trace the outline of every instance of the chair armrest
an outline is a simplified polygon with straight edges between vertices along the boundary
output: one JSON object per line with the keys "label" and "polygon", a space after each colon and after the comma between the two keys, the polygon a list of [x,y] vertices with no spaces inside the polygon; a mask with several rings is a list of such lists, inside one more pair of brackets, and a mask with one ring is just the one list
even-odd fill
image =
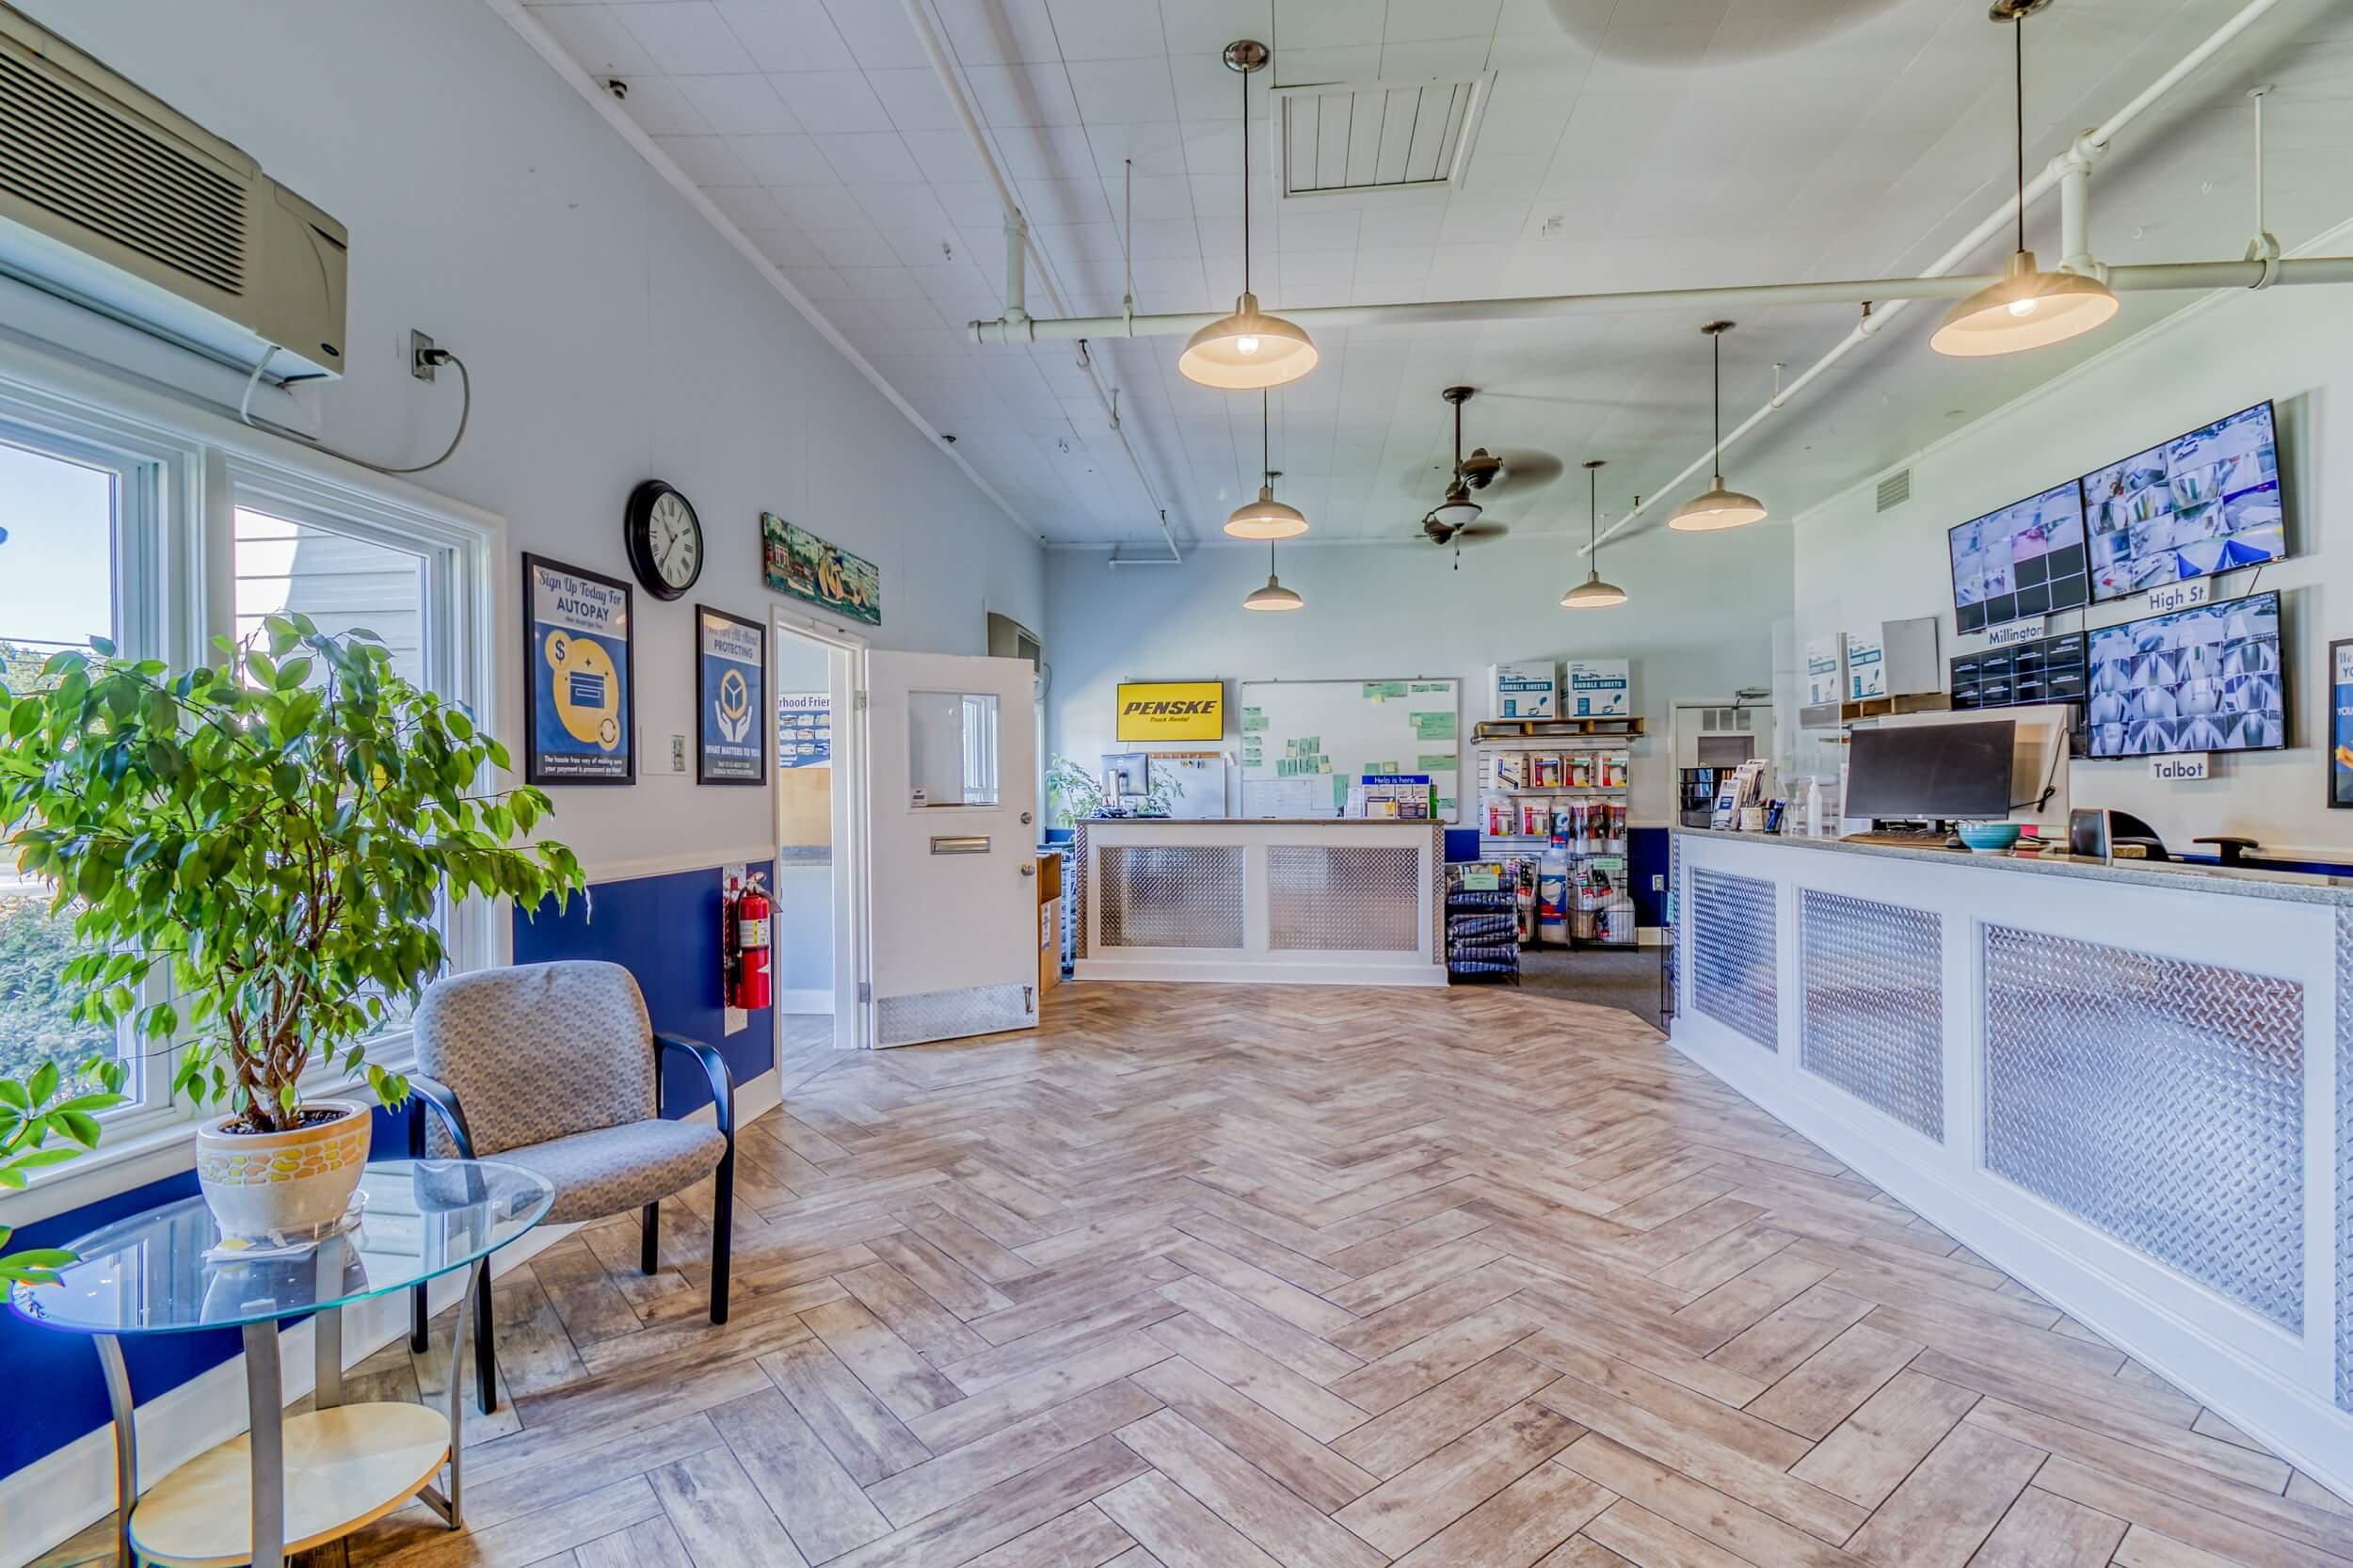
{"label": "chair armrest", "polygon": [[712,1097],[716,1126],[732,1146],[734,1139],[734,1119],[731,1075],[721,1053],[709,1044],[657,1032],[655,1036],[659,1064],[672,1050],[698,1058],[708,1079]]}
{"label": "chair armrest", "polygon": [[406,1075],[410,1096],[419,1102],[412,1112],[421,1121],[427,1109],[439,1116],[452,1138],[458,1158],[470,1160],[474,1158],[470,1131],[461,1108],[453,1091],[438,1080],[421,1073],[411,1072]]}

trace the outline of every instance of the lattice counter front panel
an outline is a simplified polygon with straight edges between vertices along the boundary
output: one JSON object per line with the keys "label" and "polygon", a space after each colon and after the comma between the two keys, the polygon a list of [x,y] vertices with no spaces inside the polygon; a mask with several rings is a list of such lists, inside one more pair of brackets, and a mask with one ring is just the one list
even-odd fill
{"label": "lattice counter front panel", "polygon": [[1983,928],[1985,1002],[1984,1157],[1987,1169],[2294,1332],[2304,1320],[2303,987],[2291,981],[1992,923]]}
{"label": "lattice counter front panel", "polygon": [[1693,1006],[1769,1050],[1778,1050],[1776,890],[1772,882],[1695,868],[1690,876],[1691,909],[1689,966]]}
{"label": "lattice counter front panel", "polygon": [[1800,1055],[1801,1067],[1925,1136],[1943,1141],[1942,920],[1934,912],[1805,888],[1800,893],[1802,1001]]}

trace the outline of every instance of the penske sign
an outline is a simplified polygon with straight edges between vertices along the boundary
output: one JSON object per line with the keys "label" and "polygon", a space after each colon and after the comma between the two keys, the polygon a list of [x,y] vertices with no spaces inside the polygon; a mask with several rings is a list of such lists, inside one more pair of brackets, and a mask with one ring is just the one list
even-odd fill
{"label": "penske sign", "polygon": [[1121,683],[1117,688],[1117,741],[1142,743],[1221,740],[1224,734],[1222,680]]}

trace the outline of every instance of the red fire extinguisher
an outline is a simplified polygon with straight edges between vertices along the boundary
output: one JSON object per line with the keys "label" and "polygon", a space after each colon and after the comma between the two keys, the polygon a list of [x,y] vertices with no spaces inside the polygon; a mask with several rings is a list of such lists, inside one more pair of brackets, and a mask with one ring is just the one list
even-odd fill
{"label": "red fire extinguisher", "polygon": [[747,1011],[768,1007],[771,1000],[771,930],[772,904],[757,872],[747,877],[730,910],[729,934],[732,953],[728,1005]]}

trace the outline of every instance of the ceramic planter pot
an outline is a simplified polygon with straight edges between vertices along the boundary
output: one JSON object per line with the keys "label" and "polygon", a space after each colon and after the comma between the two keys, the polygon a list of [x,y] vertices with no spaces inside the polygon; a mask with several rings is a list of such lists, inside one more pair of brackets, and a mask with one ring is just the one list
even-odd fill
{"label": "ceramic planter pot", "polygon": [[372,1118],[366,1107],[354,1101],[325,1100],[306,1103],[304,1110],[341,1112],[336,1119],[283,1132],[244,1133],[222,1130],[235,1114],[214,1117],[198,1128],[197,1166],[200,1190],[223,1236],[253,1240],[320,1235],[343,1216],[358,1185],[369,1151]]}

